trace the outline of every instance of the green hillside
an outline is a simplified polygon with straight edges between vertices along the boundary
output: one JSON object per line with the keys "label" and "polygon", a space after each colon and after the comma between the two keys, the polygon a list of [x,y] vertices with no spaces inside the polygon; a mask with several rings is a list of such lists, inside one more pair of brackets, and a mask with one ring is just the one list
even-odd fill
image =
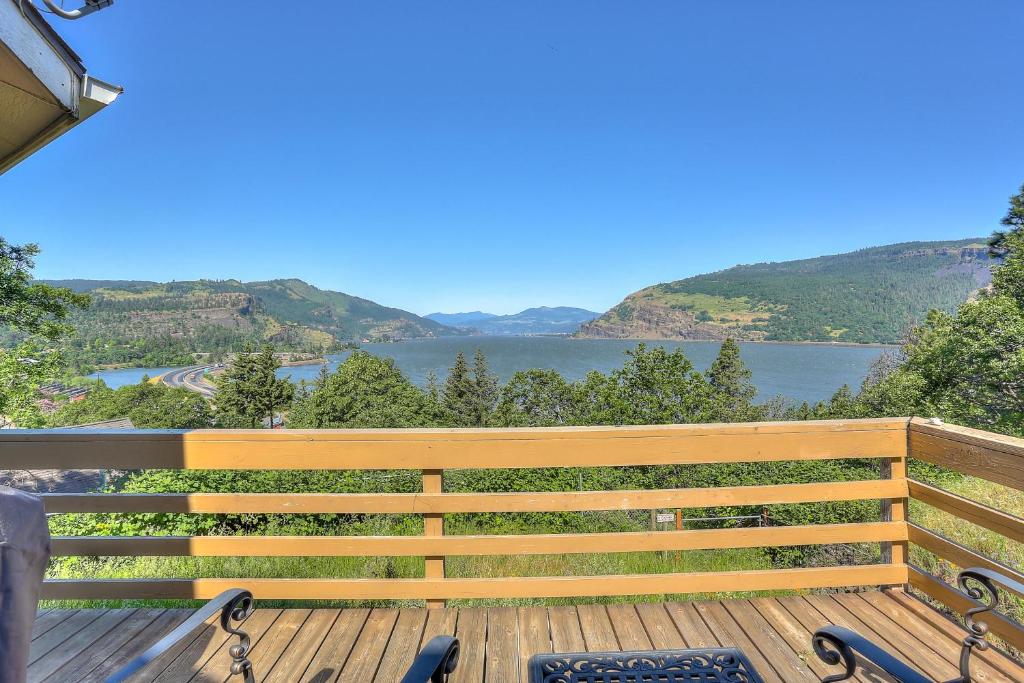
{"label": "green hillside", "polygon": [[932,308],[951,311],[990,280],[990,261],[984,239],[979,238],[944,242],[912,242],[870,248],[844,254],[784,262],[741,265],[729,269],[645,288],[631,295],[592,323],[583,326],[578,335],[586,337],[689,339],[720,339],[728,335],[744,340],[872,342],[889,343],[899,342],[910,327]]}
{"label": "green hillside", "polygon": [[47,283],[89,293],[93,302],[87,310],[75,313],[70,321],[79,332],[69,343],[69,353],[78,364],[178,364],[191,361],[191,353],[221,354],[251,343],[271,342],[283,350],[323,352],[347,342],[365,340],[380,341],[457,334],[456,330],[412,313],[339,292],[322,290],[295,278],[257,282],[242,282],[235,280],[207,280],[171,282],[64,280]]}

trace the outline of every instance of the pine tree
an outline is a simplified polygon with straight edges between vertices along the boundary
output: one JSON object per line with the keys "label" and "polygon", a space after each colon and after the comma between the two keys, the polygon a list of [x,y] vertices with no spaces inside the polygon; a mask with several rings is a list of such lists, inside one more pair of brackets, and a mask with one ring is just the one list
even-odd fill
{"label": "pine tree", "polygon": [[464,354],[460,351],[456,356],[455,362],[448,374],[441,392],[441,404],[453,425],[461,427],[468,426],[474,426],[474,397],[475,389],[473,380],[470,375],[469,367]]}
{"label": "pine tree", "polygon": [[440,394],[441,404],[452,424],[459,427],[481,427],[486,426],[496,405],[499,394],[499,384],[497,378],[489,371],[484,354],[478,349],[475,354],[473,369],[470,368],[464,354],[460,351],[456,357],[455,363],[450,370]]}
{"label": "pine tree", "polygon": [[740,346],[731,338],[727,338],[723,342],[716,358],[706,373],[706,378],[711,386],[719,406],[718,419],[722,421],[741,421],[755,419],[752,402],[756,395],[756,389],[751,381],[752,372],[745,365],[740,355]]}
{"label": "pine tree", "polygon": [[226,425],[243,425],[253,428],[258,428],[265,417],[273,427],[275,412],[290,403],[294,395],[294,387],[289,380],[276,378],[276,370],[282,366],[269,345],[256,354],[249,348],[236,356],[227,370],[214,380],[217,387],[215,402],[219,422]]}
{"label": "pine tree", "polygon": [[474,418],[475,426],[487,426],[498,400],[500,392],[498,378],[489,371],[485,355],[481,350],[477,348],[474,358],[473,381],[475,405]]}

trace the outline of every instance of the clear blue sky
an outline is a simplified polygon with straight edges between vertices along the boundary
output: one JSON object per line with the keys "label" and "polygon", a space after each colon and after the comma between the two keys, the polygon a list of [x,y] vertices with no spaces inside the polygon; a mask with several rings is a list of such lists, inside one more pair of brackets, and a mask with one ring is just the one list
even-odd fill
{"label": "clear blue sky", "polygon": [[54,21],[95,75],[126,87],[117,103],[0,179],[0,235],[42,245],[38,276],[155,279],[295,277],[420,313],[480,309],[503,313],[534,305],[577,305],[602,311],[639,287],[745,262],[800,258],[885,243],[989,234],[1024,178],[1023,2],[1019,0],[871,2],[660,1],[370,2],[163,2],[118,0],[113,7],[76,23]]}

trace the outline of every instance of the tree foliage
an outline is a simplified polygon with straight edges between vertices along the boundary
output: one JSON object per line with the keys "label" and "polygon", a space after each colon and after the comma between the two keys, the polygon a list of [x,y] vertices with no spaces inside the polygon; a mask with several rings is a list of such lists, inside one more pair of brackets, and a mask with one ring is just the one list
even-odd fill
{"label": "tree foliage", "polygon": [[48,424],[54,427],[77,425],[128,417],[137,428],[182,429],[210,428],[214,421],[208,402],[199,394],[180,387],[170,387],[163,384],[144,381],[137,384],[121,387],[115,390],[102,386],[95,388],[82,400],[67,403],[49,417]]}
{"label": "tree foliage", "polygon": [[286,409],[294,396],[294,386],[287,378],[277,378],[276,371],[282,366],[271,346],[267,345],[258,353],[248,351],[235,356],[225,372],[214,379],[217,390],[215,398],[216,413],[219,421],[226,426],[242,426],[257,429],[265,418],[272,427],[276,412]]}
{"label": "tree foliage", "polygon": [[427,393],[416,387],[404,376],[391,359],[380,358],[361,351],[355,351],[332,374],[324,369],[310,390],[300,393],[289,414],[288,426],[299,428],[386,428],[435,426],[439,421],[440,409]]}
{"label": "tree foliage", "polygon": [[490,371],[484,354],[478,349],[475,354],[473,368],[470,369],[463,353],[459,352],[441,391],[441,404],[448,416],[448,420],[453,426],[466,427],[483,427],[487,425],[499,395],[499,381]]}
{"label": "tree foliage", "polygon": [[39,386],[57,377],[63,366],[60,355],[47,346],[72,330],[65,322],[70,308],[87,306],[89,298],[64,288],[59,288],[33,282],[31,275],[39,249],[36,244],[14,245],[0,237],[0,330],[11,342],[0,349],[0,426],[38,427],[44,421],[37,404]]}
{"label": "tree foliage", "polygon": [[66,289],[33,282],[31,274],[39,248],[36,244],[14,245],[0,237],[0,327],[10,327],[28,335],[36,335],[51,341],[73,330],[64,322],[71,308],[88,306],[89,297]]}
{"label": "tree foliage", "polygon": [[716,414],[715,421],[752,421],[758,419],[759,411],[752,405],[757,392],[751,380],[752,374],[740,358],[740,347],[733,339],[727,338],[721,345],[719,353],[707,372],[706,377],[714,396]]}
{"label": "tree foliage", "polygon": [[855,399],[833,402],[842,416],[909,415],[936,416],[951,422],[1011,434],[1024,435],[1024,190],[1010,198],[1010,208],[1002,223],[1008,230],[996,232],[991,241],[992,249],[1003,261],[993,268],[992,285],[975,299],[962,304],[954,314],[932,310],[922,325],[915,328],[896,359],[884,358],[879,368],[870,375]]}

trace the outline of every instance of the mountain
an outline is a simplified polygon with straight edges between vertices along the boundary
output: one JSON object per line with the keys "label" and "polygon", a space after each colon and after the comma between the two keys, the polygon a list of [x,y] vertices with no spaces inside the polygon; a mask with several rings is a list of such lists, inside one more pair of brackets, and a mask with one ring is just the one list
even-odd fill
{"label": "mountain", "polygon": [[911,325],[920,321],[930,308],[951,311],[991,280],[990,259],[984,238],[954,241],[902,243],[801,260],[736,266],[722,271],[651,286],[634,293],[594,321],[581,327],[577,336],[595,338],[720,339],[729,336],[743,340],[899,343]]}
{"label": "mountain", "polygon": [[206,351],[231,347],[247,342],[269,341],[285,348],[326,349],[345,341],[366,339],[385,340],[458,334],[458,330],[400,309],[386,307],[369,300],[338,292],[319,289],[299,279],[278,279],[269,281],[203,280],[164,283],[141,281],[74,280],[50,280],[44,282],[91,294],[92,304],[87,310],[74,313],[71,322],[78,330],[79,343],[148,341],[152,343],[173,342],[195,351]]}
{"label": "mountain", "polygon": [[489,313],[478,311],[470,312],[448,313],[437,312],[426,315],[425,317],[441,324],[456,327],[472,327],[478,323],[498,317],[496,314]]}
{"label": "mountain", "polygon": [[436,313],[425,316],[435,321],[484,334],[493,335],[511,335],[520,336],[540,334],[570,334],[576,331],[581,324],[592,320],[598,316],[597,312],[571,307],[541,307],[527,309],[516,314],[500,315],[479,312],[446,314]]}

